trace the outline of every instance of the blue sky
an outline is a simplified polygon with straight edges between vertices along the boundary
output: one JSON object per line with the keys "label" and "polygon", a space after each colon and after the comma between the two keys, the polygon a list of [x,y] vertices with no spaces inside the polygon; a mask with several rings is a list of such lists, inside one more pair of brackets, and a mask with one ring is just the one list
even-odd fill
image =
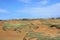
{"label": "blue sky", "polygon": [[16,19],[23,18],[45,18],[56,17],[60,17],[60,0],[0,0],[0,19],[14,19],[18,18]]}

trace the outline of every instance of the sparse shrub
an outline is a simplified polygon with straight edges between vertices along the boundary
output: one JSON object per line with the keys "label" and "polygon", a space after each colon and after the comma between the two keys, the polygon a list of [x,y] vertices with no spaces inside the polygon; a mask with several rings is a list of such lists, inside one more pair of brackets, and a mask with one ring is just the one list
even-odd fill
{"label": "sparse shrub", "polygon": [[29,40],[32,38],[36,38],[41,39],[41,37],[44,37],[40,34],[42,33],[33,32],[29,32],[27,36],[28,38],[29,36]]}
{"label": "sparse shrub", "polygon": [[46,19],[40,18],[40,21],[46,21]]}
{"label": "sparse shrub", "polygon": [[52,19],[56,19],[54,18],[49,18]]}
{"label": "sparse shrub", "polygon": [[21,19],[26,21],[30,19],[25,19],[27,18],[23,19]]}
{"label": "sparse shrub", "polygon": [[43,23],[43,25],[47,25],[47,26],[52,28],[53,27],[57,27],[55,28],[60,29],[60,24],[56,24],[50,23]]}
{"label": "sparse shrub", "polygon": [[53,39],[57,40],[60,40],[60,36],[57,36]]}
{"label": "sparse shrub", "polygon": [[[33,37],[28,40],[30,40],[35,38],[37,37]],[[38,38],[35,40],[40,40]]]}
{"label": "sparse shrub", "polygon": [[55,28],[60,29],[60,25],[52,25],[49,27],[57,27]]}
{"label": "sparse shrub", "polygon": [[23,23],[17,24],[12,24],[6,23],[3,25],[3,29],[4,31],[13,29],[13,31],[15,31],[22,32],[20,31],[21,29],[26,27],[26,24],[21,24]]}
{"label": "sparse shrub", "polygon": [[34,29],[38,29],[40,27],[37,25],[35,25],[31,23],[31,27]]}
{"label": "sparse shrub", "polygon": [[29,33],[28,33],[27,37],[29,37],[29,40],[31,40],[33,38],[37,38],[37,40],[55,40],[59,38],[54,39],[56,38],[49,36],[45,36],[38,32],[31,32]]}
{"label": "sparse shrub", "polygon": [[4,21],[2,20],[0,20],[0,21]]}
{"label": "sparse shrub", "polygon": [[60,17],[55,18],[58,19],[60,19]]}
{"label": "sparse shrub", "polygon": [[3,25],[3,30],[5,31],[13,27],[14,26],[8,23],[7,23]]}

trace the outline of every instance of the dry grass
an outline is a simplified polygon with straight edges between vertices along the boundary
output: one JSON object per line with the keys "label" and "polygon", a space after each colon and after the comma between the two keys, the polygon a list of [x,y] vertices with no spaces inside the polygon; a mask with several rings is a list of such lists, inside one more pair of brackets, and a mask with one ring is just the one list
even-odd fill
{"label": "dry grass", "polygon": [[[60,29],[55,28],[57,27],[51,28],[50,25],[56,24],[54,25],[58,24],[56,25],[60,24],[60,19],[38,19],[34,20],[10,20],[0,21],[0,39],[2,40],[24,40],[22,39],[27,37],[27,40],[29,37],[33,37],[34,38],[28,39],[31,40],[39,40],[37,39],[42,40],[60,40]],[[17,31],[22,31],[18,33],[15,31],[11,30],[12,29],[17,28],[18,27],[23,29],[18,29]],[[3,28],[3,27],[8,28],[10,28],[10,30],[4,31]],[[30,34],[30,35],[28,38],[28,34]],[[36,39],[35,37],[36,35],[37,37]],[[31,34],[31,32],[32,32],[32,33]],[[31,35],[32,35],[33,36],[31,36]],[[39,37],[39,35],[40,35],[40,36]],[[14,38],[15,38],[16,39],[14,39]]]}

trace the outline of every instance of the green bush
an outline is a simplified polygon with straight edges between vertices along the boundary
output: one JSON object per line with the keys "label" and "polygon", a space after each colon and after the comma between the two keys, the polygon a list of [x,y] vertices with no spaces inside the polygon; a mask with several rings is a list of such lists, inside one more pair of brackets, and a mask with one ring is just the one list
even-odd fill
{"label": "green bush", "polygon": [[40,21],[46,21],[46,19],[40,18]]}
{"label": "green bush", "polygon": [[29,37],[29,40],[32,38],[36,38],[41,39],[41,37],[43,37],[41,33],[33,32],[29,32],[27,36]]}
{"label": "green bush", "polygon": [[58,36],[54,38],[56,39],[54,40],[60,40],[60,36]]}
{"label": "green bush", "polygon": [[36,32],[29,32],[27,36],[28,38],[29,36],[29,40],[31,40],[33,38],[37,38],[39,40],[60,40],[60,37],[56,37],[46,36],[42,35],[42,33]]}
{"label": "green bush", "polygon": [[13,24],[5,23],[3,26],[3,30],[7,30],[12,28],[13,30],[17,29],[16,30],[20,28],[20,29],[25,27],[27,25],[25,24],[21,24],[23,23],[17,24]]}
{"label": "green bush", "polygon": [[13,27],[14,26],[8,23],[7,23],[3,25],[3,30],[5,30],[9,29]]}
{"label": "green bush", "polygon": [[55,28],[60,29],[60,25],[56,24],[54,25],[50,25],[50,27],[57,27]]}

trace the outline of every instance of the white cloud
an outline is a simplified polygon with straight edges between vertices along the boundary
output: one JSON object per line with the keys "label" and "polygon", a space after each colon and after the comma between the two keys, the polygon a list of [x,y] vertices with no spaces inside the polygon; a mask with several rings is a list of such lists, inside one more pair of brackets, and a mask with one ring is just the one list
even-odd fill
{"label": "white cloud", "polygon": [[0,13],[10,13],[8,11],[4,9],[0,9]]}
{"label": "white cloud", "polygon": [[27,13],[32,15],[33,16],[49,16],[49,17],[51,16],[55,16],[60,15],[60,3],[55,4],[50,6],[44,7],[31,7],[20,10],[17,10],[18,13]]}
{"label": "white cloud", "polygon": [[17,0],[24,3],[30,3],[32,1],[30,0]]}
{"label": "white cloud", "polygon": [[43,0],[37,3],[40,4],[44,5],[48,4],[48,0]]}
{"label": "white cloud", "polygon": [[[36,0],[39,1],[34,3],[36,4],[40,4],[44,5],[48,3],[49,0],[39,0],[41,1]],[[33,3],[35,1],[29,0],[17,0],[24,3]]]}

